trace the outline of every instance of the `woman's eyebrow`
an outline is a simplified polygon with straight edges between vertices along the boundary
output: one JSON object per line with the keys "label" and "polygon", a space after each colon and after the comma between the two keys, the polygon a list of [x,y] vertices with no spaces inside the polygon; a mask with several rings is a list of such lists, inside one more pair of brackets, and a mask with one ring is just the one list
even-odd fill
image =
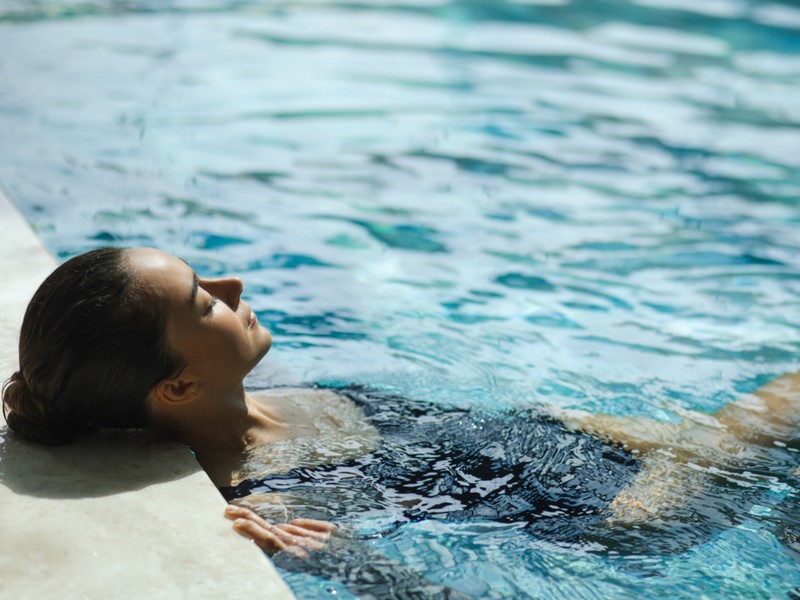
{"label": "woman's eyebrow", "polygon": [[190,305],[194,306],[198,290],[199,282],[197,274],[193,270],[192,275],[193,277],[191,294]]}

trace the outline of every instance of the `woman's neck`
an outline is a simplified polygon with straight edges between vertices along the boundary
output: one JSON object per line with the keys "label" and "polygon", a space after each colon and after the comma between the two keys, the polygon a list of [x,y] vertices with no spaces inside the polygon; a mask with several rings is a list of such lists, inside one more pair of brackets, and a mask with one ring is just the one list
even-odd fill
{"label": "woman's neck", "polygon": [[188,445],[198,454],[225,452],[240,453],[252,446],[268,443],[283,437],[285,427],[275,410],[251,397],[243,388],[234,394],[223,395],[217,394],[208,394],[208,399],[179,414],[174,414],[172,437]]}

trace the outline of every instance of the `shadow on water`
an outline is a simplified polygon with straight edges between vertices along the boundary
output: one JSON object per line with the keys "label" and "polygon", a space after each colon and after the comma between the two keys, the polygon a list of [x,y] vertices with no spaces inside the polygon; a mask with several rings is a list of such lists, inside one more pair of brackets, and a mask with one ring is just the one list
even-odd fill
{"label": "shadow on water", "polygon": [[0,483],[18,494],[40,498],[71,499],[106,496],[138,490],[161,483],[182,479],[201,471],[199,464],[195,461],[187,447],[167,440],[150,430],[104,431],[64,446],[50,447],[27,442],[4,426],[0,431]]}

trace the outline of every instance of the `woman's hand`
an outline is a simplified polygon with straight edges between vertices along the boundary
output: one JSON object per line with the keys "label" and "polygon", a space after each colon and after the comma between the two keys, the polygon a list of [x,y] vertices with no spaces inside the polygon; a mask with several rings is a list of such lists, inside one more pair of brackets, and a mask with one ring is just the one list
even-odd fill
{"label": "woman's hand", "polygon": [[234,521],[233,527],[239,534],[253,541],[263,550],[271,555],[281,551],[286,551],[300,558],[307,558],[309,550],[317,550],[323,548],[326,541],[337,526],[329,522],[309,519],[295,519],[288,523],[270,524],[253,511],[242,506],[228,505],[225,511],[225,516]]}

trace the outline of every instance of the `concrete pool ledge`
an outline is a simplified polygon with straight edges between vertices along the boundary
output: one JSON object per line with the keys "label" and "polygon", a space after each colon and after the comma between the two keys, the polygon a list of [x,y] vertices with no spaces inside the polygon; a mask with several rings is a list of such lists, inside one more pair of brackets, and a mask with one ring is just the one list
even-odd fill
{"label": "concrete pool ledge", "polygon": [[[236,534],[223,516],[225,502],[185,446],[162,440],[148,432],[110,432],[70,445],[52,448],[25,443],[10,433],[0,417],[0,598],[146,598],[150,599],[207,598],[251,598],[290,599],[294,597],[269,560],[254,545]],[[0,381],[5,381],[17,367],[18,332],[26,305],[36,288],[56,263],[0,188],[0,271],[4,275],[0,293]]]}

